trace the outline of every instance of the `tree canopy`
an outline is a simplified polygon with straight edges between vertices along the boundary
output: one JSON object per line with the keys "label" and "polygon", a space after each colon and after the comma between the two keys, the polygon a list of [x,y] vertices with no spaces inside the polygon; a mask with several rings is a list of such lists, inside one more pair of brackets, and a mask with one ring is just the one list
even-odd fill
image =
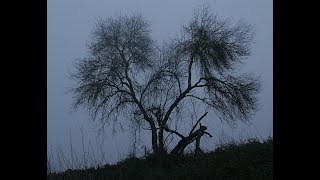
{"label": "tree canopy", "polygon": [[[141,14],[125,15],[118,15],[114,17],[98,20],[92,32],[91,42],[87,43],[88,53],[86,57],[77,60],[75,64],[75,72],[71,74],[77,83],[73,90],[75,107],[84,106],[91,112],[92,120],[99,120],[103,127],[106,122],[115,122],[120,121],[132,123],[141,127],[147,127],[151,132],[153,153],[160,154],[169,154],[174,156],[182,153],[186,146],[195,141],[199,142],[200,138],[206,134],[212,136],[200,122],[209,112],[205,112],[192,126],[189,133],[181,132],[178,127],[173,127],[173,123],[180,114],[195,114],[186,110],[188,101],[196,102],[205,105],[215,112],[220,119],[232,124],[238,121],[248,121],[258,108],[256,96],[260,89],[260,79],[251,74],[240,74],[238,70],[246,58],[250,55],[254,32],[252,26],[241,21],[233,25],[229,19],[220,19],[206,7],[195,12],[192,21],[183,27],[181,33],[174,38],[160,46],[151,38],[150,25]],[[169,153],[166,147],[166,139],[163,135],[179,137],[179,141]],[[184,119],[185,122],[191,119]]]}

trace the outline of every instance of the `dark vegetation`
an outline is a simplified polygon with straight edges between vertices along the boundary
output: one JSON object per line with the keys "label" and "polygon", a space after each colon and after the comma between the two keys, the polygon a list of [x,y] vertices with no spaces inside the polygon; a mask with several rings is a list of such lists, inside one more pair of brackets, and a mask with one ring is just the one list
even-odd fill
{"label": "dark vegetation", "polygon": [[75,179],[106,179],[110,180],[123,179],[144,179],[148,180],[163,179],[181,179],[185,180],[192,179],[273,179],[273,138],[268,138],[267,140],[261,141],[257,139],[248,139],[247,141],[237,142],[231,142],[223,144],[214,150],[209,152],[205,152],[201,154],[189,153],[184,154],[173,159],[166,159],[160,164],[154,156],[153,154],[148,154],[141,158],[130,156],[114,165],[107,164],[97,168],[90,168],[83,170],[69,170],[59,173],[52,173],[48,174],[48,180],[68,179],[72,180]]}

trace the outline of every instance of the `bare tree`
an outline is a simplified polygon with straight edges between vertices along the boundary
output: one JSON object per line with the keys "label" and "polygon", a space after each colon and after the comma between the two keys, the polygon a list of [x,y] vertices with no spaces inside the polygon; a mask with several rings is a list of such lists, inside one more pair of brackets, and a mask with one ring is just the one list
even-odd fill
{"label": "bare tree", "polygon": [[[209,113],[206,112],[193,124],[189,133],[184,133],[173,125],[178,121],[185,122],[191,120],[182,115],[194,113],[186,110],[191,100],[205,105],[214,111],[220,119],[232,124],[238,121],[247,121],[257,109],[257,101],[256,96],[260,86],[259,78],[253,76],[249,74],[240,74],[236,71],[242,63],[245,58],[249,56],[254,33],[251,26],[241,21],[234,25],[228,20],[221,20],[210,12],[207,7],[196,11],[192,21],[184,27],[180,34],[174,39],[160,47],[151,39],[149,25],[139,13],[131,16],[121,15],[110,18],[99,20],[92,32],[92,39],[87,45],[89,51],[86,57],[78,60],[75,66],[76,71],[71,76],[78,82],[72,90],[75,101],[75,107],[83,106],[87,108],[91,114],[93,120],[100,120],[102,130],[106,122],[121,122],[133,123],[144,129],[151,130],[152,148],[157,157],[165,155],[177,156],[183,152],[187,145],[195,141],[200,142],[200,138],[205,134],[211,135],[206,131],[208,127],[200,125],[197,130],[200,121]],[[179,138],[178,142],[170,152],[167,148],[165,135]]]}

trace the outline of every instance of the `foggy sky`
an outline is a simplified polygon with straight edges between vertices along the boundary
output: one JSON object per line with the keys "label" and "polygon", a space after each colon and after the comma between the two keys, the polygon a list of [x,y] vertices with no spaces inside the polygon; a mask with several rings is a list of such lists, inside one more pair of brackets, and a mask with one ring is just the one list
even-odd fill
{"label": "foggy sky", "polygon": [[[75,111],[72,108],[72,94],[66,94],[66,90],[71,87],[74,82],[68,78],[68,71],[72,71],[72,64],[76,58],[84,57],[86,51],[85,42],[90,40],[90,33],[97,17],[109,17],[117,13],[129,14],[135,12],[141,13],[151,23],[152,37],[160,43],[179,32],[182,26],[190,21],[194,10],[205,3],[209,5],[219,17],[230,18],[234,23],[241,19],[255,26],[255,38],[252,50],[252,54],[246,61],[244,72],[253,72],[261,77],[262,90],[258,97],[261,109],[256,114],[251,121],[252,125],[241,124],[236,128],[231,128],[226,124],[221,124],[220,120],[214,117],[214,113],[211,110],[205,120],[208,127],[209,132],[213,132],[217,135],[225,134],[237,138],[242,135],[265,137],[272,136],[273,130],[273,87],[272,83],[273,49],[272,0],[160,0],[47,0],[47,7],[47,90],[47,149],[59,147],[68,148],[71,131],[72,142],[76,148],[80,147],[81,141],[80,127],[83,126],[85,137],[85,142],[95,143],[96,134],[92,123],[88,121],[89,117],[86,111],[79,109]],[[131,132],[124,133],[120,132],[113,135],[110,127],[104,135],[104,147],[109,163],[115,162],[129,152]],[[208,148],[214,147],[217,142],[217,136],[210,139],[203,138],[203,145]],[[150,146],[150,136],[143,136],[148,132],[141,132],[142,140],[139,146],[145,145]]]}

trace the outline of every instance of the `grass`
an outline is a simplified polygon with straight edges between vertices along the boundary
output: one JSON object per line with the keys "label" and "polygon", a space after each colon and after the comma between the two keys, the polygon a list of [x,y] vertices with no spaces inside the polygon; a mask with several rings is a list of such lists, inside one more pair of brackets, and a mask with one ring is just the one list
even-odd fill
{"label": "grass", "polygon": [[48,173],[48,180],[69,179],[106,179],[110,180],[121,179],[141,179],[152,180],[169,179],[176,180],[181,179],[185,180],[192,179],[253,179],[273,179],[273,138],[269,138],[265,140],[251,139],[240,142],[229,142],[221,145],[217,148],[215,150],[206,152],[200,155],[196,155],[193,153],[187,153],[180,157],[175,159],[169,159],[165,162],[165,166],[159,167],[157,162],[152,154],[139,158],[131,155],[115,164],[111,165],[107,164],[103,166],[95,167],[79,170],[69,170],[58,173]]}

